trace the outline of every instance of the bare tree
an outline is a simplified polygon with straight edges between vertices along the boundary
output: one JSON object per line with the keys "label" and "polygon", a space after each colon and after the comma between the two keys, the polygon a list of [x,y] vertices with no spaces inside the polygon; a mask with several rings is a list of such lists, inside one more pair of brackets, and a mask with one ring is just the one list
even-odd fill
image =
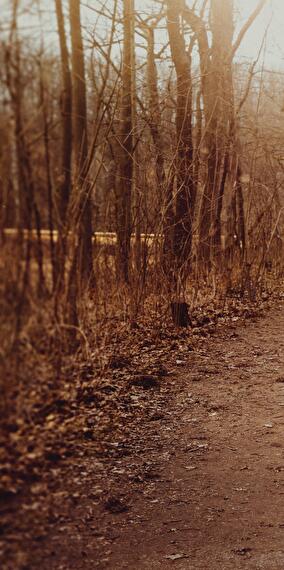
{"label": "bare tree", "polygon": [[29,146],[27,142],[24,124],[23,107],[24,84],[21,69],[21,53],[17,22],[19,4],[18,0],[14,0],[12,7],[12,17],[9,44],[6,48],[5,55],[6,84],[10,96],[14,117],[14,132],[16,147],[16,152],[17,174],[19,198],[19,228],[20,242],[22,242],[23,230],[28,229],[28,238],[26,241],[25,267],[23,291],[28,284],[31,256],[31,238],[30,233],[34,222],[36,230],[37,239],[36,248],[36,255],[38,266],[38,291],[41,296],[45,291],[45,282],[41,233],[41,221],[40,212],[36,201],[34,180]]}
{"label": "bare tree", "polygon": [[93,276],[92,242],[91,194],[91,187],[88,180],[88,143],[87,120],[87,107],[86,88],[84,54],[80,9],[80,0],[69,0],[71,40],[72,48],[72,76],[73,98],[72,114],[73,122],[73,135],[75,164],[74,185],[74,199],[76,206],[76,215],[78,219],[78,247],[76,255],[77,259],[77,265],[81,278],[87,281]]}
{"label": "bare tree", "polygon": [[160,205],[162,204],[162,225],[164,237],[163,248],[163,264],[166,275],[169,271],[172,263],[173,247],[174,212],[173,207],[173,173],[166,177],[165,150],[165,143],[162,126],[162,113],[158,81],[158,75],[155,50],[155,28],[164,14],[160,14],[158,17],[152,18],[148,21],[143,21],[141,25],[143,32],[143,36],[147,43],[147,85],[148,99],[147,104],[149,129],[153,140],[155,150],[156,172],[158,187],[158,197]]}
{"label": "bare tree", "polygon": [[199,48],[202,93],[205,119],[204,146],[207,152],[207,173],[200,214],[199,233],[199,252],[201,265],[206,266],[210,265],[211,253],[214,242],[220,244],[222,206],[226,177],[223,173],[223,168],[228,169],[229,154],[225,156],[226,138],[233,129],[232,125],[233,107],[232,64],[233,58],[245,34],[265,4],[267,0],[260,0],[256,8],[242,28],[235,42],[233,44],[233,0],[225,3],[221,0],[211,0],[210,11],[210,20],[212,32],[212,46],[210,46],[205,23],[202,18],[196,15],[193,9],[183,6],[182,14],[187,23],[191,26],[197,37]]}
{"label": "bare tree", "polygon": [[58,241],[56,249],[56,286],[62,287],[64,279],[64,274],[66,251],[67,214],[71,190],[72,147],[72,86],[66,35],[64,17],[62,6],[62,0],[55,0],[58,33],[59,37],[61,60],[61,71],[62,81],[61,104],[62,126],[62,137],[61,166],[60,181],[58,185],[58,194],[57,198],[58,210]]}
{"label": "bare tree", "polygon": [[176,135],[177,143],[176,158],[174,166],[176,174],[176,206],[173,245],[173,249],[177,266],[180,268],[188,261],[191,253],[192,235],[192,225],[194,212],[196,193],[196,188],[194,178],[193,155],[192,118],[192,89],[190,55],[187,51],[180,23],[180,10],[177,4],[174,0],[167,0],[167,25],[170,43],[171,53],[176,72],[177,82],[176,125]]}
{"label": "bare tree", "polygon": [[60,224],[64,226],[66,222],[66,217],[71,188],[71,168],[72,146],[72,120],[71,116],[72,108],[72,89],[71,74],[69,62],[69,58],[62,5],[62,0],[55,0],[57,23],[60,46],[62,83],[61,101],[62,127],[62,167],[61,178],[58,191],[59,214]]}
{"label": "bare tree", "polygon": [[121,123],[119,141],[120,139],[119,168],[119,184],[117,202],[117,230],[118,252],[118,271],[121,278],[127,283],[129,282],[130,256],[131,233],[132,229],[131,214],[132,181],[133,171],[133,133],[132,86],[133,76],[132,74],[133,48],[132,44],[133,40],[133,29],[134,5],[133,0],[124,0],[123,5],[123,34],[124,32],[123,47],[122,80],[121,103]]}

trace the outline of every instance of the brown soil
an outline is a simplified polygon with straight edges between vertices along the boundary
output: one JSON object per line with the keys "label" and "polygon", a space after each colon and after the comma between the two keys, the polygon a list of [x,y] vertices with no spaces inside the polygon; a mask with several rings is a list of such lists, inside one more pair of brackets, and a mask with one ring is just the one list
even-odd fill
{"label": "brown soil", "polygon": [[[70,508],[50,518],[48,531],[33,537],[33,542],[23,541],[22,551],[14,565],[7,562],[2,568],[34,568],[61,570],[97,568],[115,570],[158,569],[225,570],[249,569],[284,570],[284,453],[283,448],[284,410],[284,311],[282,306],[263,317],[225,329],[219,329],[216,335],[199,343],[194,351],[184,351],[180,360],[176,360],[175,370],[164,380],[166,388],[158,391],[153,386],[143,393],[148,400],[148,421],[138,422],[135,433],[129,435],[129,445],[114,443],[113,459],[95,461],[90,454],[82,459],[77,470],[62,479],[66,493],[74,499]],[[59,506],[61,493],[57,491]]]}
{"label": "brown soil", "polygon": [[118,538],[113,546],[109,564],[110,569],[165,569],[175,567],[181,569],[252,569],[279,570],[284,568],[284,455],[283,450],[284,406],[284,314],[283,309],[273,312],[264,318],[230,333],[228,337],[211,340],[201,352],[191,356],[184,372],[184,391],[177,400],[173,419],[163,426],[167,434],[168,450],[164,445],[159,479],[145,486],[142,497],[135,505],[130,515],[121,515],[116,528]]}

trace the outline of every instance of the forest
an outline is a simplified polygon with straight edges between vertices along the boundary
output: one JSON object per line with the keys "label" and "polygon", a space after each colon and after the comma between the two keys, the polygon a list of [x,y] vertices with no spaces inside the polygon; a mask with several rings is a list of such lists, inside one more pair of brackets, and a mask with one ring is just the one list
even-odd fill
{"label": "forest", "polygon": [[[217,542],[215,512],[210,506],[215,531],[209,534],[213,550],[199,546],[206,540],[209,506],[204,506],[198,466],[189,464],[182,476],[173,461],[174,481],[192,481],[161,492],[162,459],[173,447],[177,465],[184,461],[185,446],[219,489],[232,478],[228,465],[245,480],[233,488],[246,488],[249,470],[260,480],[268,452],[264,453],[263,464],[248,466],[259,441],[245,438],[244,433],[254,433],[253,415],[278,445],[281,419],[267,418],[268,410],[279,406],[284,373],[283,331],[284,224],[284,81],[283,64],[270,62],[271,28],[284,12],[276,0],[3,0],[0,18],[0,312],[1,330],[0,375],[1,403],[0,434],[0,561],[4,570],[107,568],[115,569],[186,568],[201,569],[284,568],[283,524],[276,520],[274,540],[264,542],[262,557],[268,556],[269,544],[278,555],[253,559],[257,545],[242,544],[240,526],[223,538],[233,559],[212,553]],[[202,521],[196,510],[193,521],[203,529],[195,540],[187,530],[186,541],[194,545],[194,555],[174,541],[153,538],[161,517],[157,503],[163,504],[166,496],[192,495],[191,484],[196,489]],[[214,449],[212,457],[226,474],[218,479],[202,462],[211,448],[209,432],[213,445],[229,449],[238,434],[239,460]],[[283,466],[275,456],[274,470],[283,486]],[[215,434],[208,422],[217,417],[221,424]],[[173,519],[187,516],[186,506],[176,510]],[[146,553],[134,554],[140,538]],[[262,377],[264,369],[272,383],[271,390]],[[150,496],[153,511],[150,515],[145,505]],[[258,406],[249,387],[255,383]],[[253,50],[244,54],[250,36]],[[261,487],[251,509],[257,509]],[[266,514],[272,506],[267,498]]]}

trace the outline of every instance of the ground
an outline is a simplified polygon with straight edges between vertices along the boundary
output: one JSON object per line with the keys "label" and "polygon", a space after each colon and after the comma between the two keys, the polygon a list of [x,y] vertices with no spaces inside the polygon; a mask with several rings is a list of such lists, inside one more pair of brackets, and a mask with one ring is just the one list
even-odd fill
{"label": "ground", "polygon": [[[108,442],[108,453],[99,455],[91,438],[81,446],[77,443],[76,460],[66,460],[63,466],[56,464],[14,498],[4,497],[1,550],[3,557],[2,570],[27,569],[76,570],[97,568],[115,570],[157,569],[226,570],[248,569],[279,570],[284,568],[284,454],[283,450],[284,406],[284,307],[281,303],[261,316],[233,321],[230,325],[213,327],[209,337],[199,338],[192,344],[189,336],[177,337],[172,346],[161,343],[155,343],[155,373],[132,377],[125,402],[126,411],[130,401],[137,407],[136,420],[130,430],[126,416],[124,436]],[[123,363],[115,362],[114,375],[117,383],[124,374]],[[154,350],[150,343],[145,343],[145,354]]]}

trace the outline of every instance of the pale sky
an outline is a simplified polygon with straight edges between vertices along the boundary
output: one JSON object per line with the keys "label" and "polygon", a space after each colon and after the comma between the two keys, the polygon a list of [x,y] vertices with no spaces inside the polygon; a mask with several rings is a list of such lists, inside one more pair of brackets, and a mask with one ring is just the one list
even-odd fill
{"label": "pale sky", "polygon": [[[267,49],[266,60],[268,66],[284,69],[284,0],[268,0],[267,5],[259,16],[243,41],[238,53],[238,56],[256,58],[261,40],[269,23],[270,24],[267,36],[266,51]],[[240,15],[240,23],[246,19],[249,13],[251,13],[257,4],[257,0],[236,0],[236,6]]]}
{"label": "pale sky", "polygon": [[[268,25],[270,26],[267,34],[265,64],[267,68],[284,71],[284,0],[267,0],[267,4],[245,37],[237,54],[237,58],[243,60],[256,58],[264,35]],[[56,29],[56,24],[54,14],[54,0],[21,0],[20,4],[22,9],[26,9],[29,13],[20,20],[26,35],[38,37],[39,33],[38,19],[30,15],[30,7],[32,6],[32,12],[37,13],[37,8],[40,4],[42,11],[42,21],[44,24],[44,40],[46,45],[57,44]],[[242,24],[257,5],[258,0],[235,0],[236,14],[236,33]],[[2,9],[0,16],[0,26],[4,22],[11,7],[11,0],[0,0]],[[154,2],[150,0],[136,0],[136,8],[145,13],[149,13],[149,5],[153,6]],[[83,13],[90,30],[95,20],[95,14],[87,8],[83,8]],[[82,5],[88,5],[91,7],[97,7],[102,4],[96,0],[82,0]],[[113,4],[112,0],[104,0],[105,5],[111,7]],[[188,1],[189,5],[192,3]]]}

